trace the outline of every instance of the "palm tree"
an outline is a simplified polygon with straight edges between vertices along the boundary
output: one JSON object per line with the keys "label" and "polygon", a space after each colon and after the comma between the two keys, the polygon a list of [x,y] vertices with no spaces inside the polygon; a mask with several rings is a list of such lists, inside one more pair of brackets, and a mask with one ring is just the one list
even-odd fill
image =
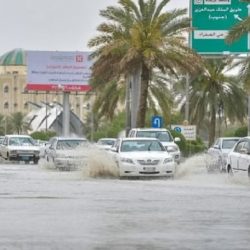
{"label": "palm tree", "polygon": [[93,107],[93,111],[97,120],[102,119],[100,118],[104,117],[109,120],[112,120],[114,116],[115,112],[113,111],[117,110],[117,107],[122,107],[125,100],[125,92],[126,92],[124,83],[121,79],[120,82],[117,78],[117,81],[113,80],[108,82],[106,82],[100,79],[93,79],[95,80],[91,82],[92,89],[94,92],[96,96],[95,101]]}
{"label": "palm tree", "polygon": [[226,74],[226,72],[232,62],[232,58],[224,58],[220,59],[205,59],[205,68],[199,74],[191,76],[190,87],[190,122],[199,126],[207,119],[209,124],[208,128],[209,140],[209,145],[211,145],[215,139],[216,123],[216,118],[223,111],[224,119],[229,119],[232,123],[237,119],[242,122],[246,114],[245,106],[245,94],[239,83],[239,79],[234,76]]}
{"label": "palm tree", "polygon": [[[93,111],[95,114],[96,119],[100,121],[103,116],[105,119],[112,120],[116,111],[117,112],[122,111],[124,107],[123,103],[124,103],[126,96],[126,86],[123,79],[119,81],[117,78],[117,81],[111,81],[106,83],[101,80],[96,81],[92,81],[91,85],[96,94],[95,103],[94,101]],[[152,78],[149,85],[147,103],[148,101],[148,108],[151,114],[162,114],[163,118],[166,123],[169,123],[171,118],[171,111],[174,104],[172,92],[170,91],[169,86],[172,80],[172,78],[167,77],[155,72],[154,71]]]}
{"label": "palm tree", "polygon": [[99,25],[97,30],[101,33],[89,41],[89,46],[95,49],[91,56],[95,62],[93,66],[92,73],[93,77],[101,77],[106,82],[123,77],[126,79],[129,75],[139,71],[141,72],[140,82],[141,82],[137,120],[137,127],[144,127],[147,108],[149,88],[152,77],[153,70],[157,69],[164,74],[170,72],[177,75],[177,68],[181,67],[189,71],[198,68],[195,64],[199,59],[185,43],[186,40],[183,33],[189,30],[190,25],[190,21],[186,14],[188,9],[178,9],[171,11],[166,11],[165,8],[169,0],[161,0],[157,6],[157,0],[138,0],[138,5],[131,0],[119,0],[119,7],[110,6],[100,12],[100,15],[109,21]]}
{"label": "palm tree", "polygon": [[23,133],[27,133],[28,129],[29,131],[29,126],[27,122],[25,120],[25,115],[23,113],[19,112],[14,112],[16,113],[11,114],[10,118],[13,130],[13,132],[18,134]]}

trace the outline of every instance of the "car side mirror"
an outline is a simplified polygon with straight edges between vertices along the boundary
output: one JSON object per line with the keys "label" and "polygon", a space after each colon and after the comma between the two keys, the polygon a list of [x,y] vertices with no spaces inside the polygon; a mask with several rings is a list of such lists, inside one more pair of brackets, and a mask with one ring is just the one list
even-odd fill
{"label": "car side mirror", "polygon": [[218,149],[220,149],[219,145],[214,145],[213,148]]}

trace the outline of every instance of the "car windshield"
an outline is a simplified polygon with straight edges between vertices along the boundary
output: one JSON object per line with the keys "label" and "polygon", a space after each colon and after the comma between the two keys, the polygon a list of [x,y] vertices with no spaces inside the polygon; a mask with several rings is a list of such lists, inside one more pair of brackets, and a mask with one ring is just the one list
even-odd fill
{"label": "car windshield", "polygon": [[160,140],[162,142],[168,142],[172,141],[172,138],[169,132],[165,131],[138,131],[137,133],[137,137],[141,137],[156,138]]}
{"label": "car windshield", "polygon": [[86,144],[88,142],[85,140],[59,140],[57,144],[56,149],[62,150],[65,149],[74,149],[79,146],[82,145]]}
{"label": "car windshield", "polygon": [[160,141],[148,140],[138,140],[136,141],[133,140],[129,141],[123,141],[121,145],[121,152],[139,151],[165,151],[165,148],[158,142]]}
{"label": "car windshield", "polygon": [[9,141],[9,145],[14,146],[30,146],[35,145],[35,143],[33,139],[32,138],[24,137],[16,137],[14,138],[10,138]]}
{"label": "car windshield", "polygon": [[233,148],[233,147],[239,139],[226,139],[228,140],[223,140],[222,144],[222,148],[225,149],[229,149]]}

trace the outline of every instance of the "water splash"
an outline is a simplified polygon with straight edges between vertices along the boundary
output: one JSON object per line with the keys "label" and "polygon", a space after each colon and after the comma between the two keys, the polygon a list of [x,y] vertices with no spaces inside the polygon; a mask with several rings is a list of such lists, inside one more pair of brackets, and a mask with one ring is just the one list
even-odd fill
{"label": "water splash", "polygon": [[207,163],[207,158],[206,154],[198,154],[196,155],[186,159],[184,162],[177,166],[176,177],[179,178],[183,178],[192,175],[202,175],[207,173],[206,165]]}
{"label": "water splash", "polygon": [[99,178],[97,177],[106,178],[118,178],[119,176],[119,171],[117,166],[111,154],[104,150],[100,149],[97,148],[93,146],[88,149],[87,165],[86,166],[82,168],[82,173],[84,177],[88,177]]}

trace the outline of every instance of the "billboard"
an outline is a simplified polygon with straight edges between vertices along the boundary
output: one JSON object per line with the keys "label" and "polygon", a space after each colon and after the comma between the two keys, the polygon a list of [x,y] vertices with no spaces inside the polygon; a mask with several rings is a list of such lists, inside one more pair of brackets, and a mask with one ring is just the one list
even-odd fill
{"label": "billboard", "polygon": [[91,74],[91,69],[92,62],[88,58],[90,52],[71,52],[49,51],[27,51],[27,83],[26,88],[27,90],[42,91],[63,91],[67,92],[84,91],[88,91],[92,88],[89,85],[89,81]]}

